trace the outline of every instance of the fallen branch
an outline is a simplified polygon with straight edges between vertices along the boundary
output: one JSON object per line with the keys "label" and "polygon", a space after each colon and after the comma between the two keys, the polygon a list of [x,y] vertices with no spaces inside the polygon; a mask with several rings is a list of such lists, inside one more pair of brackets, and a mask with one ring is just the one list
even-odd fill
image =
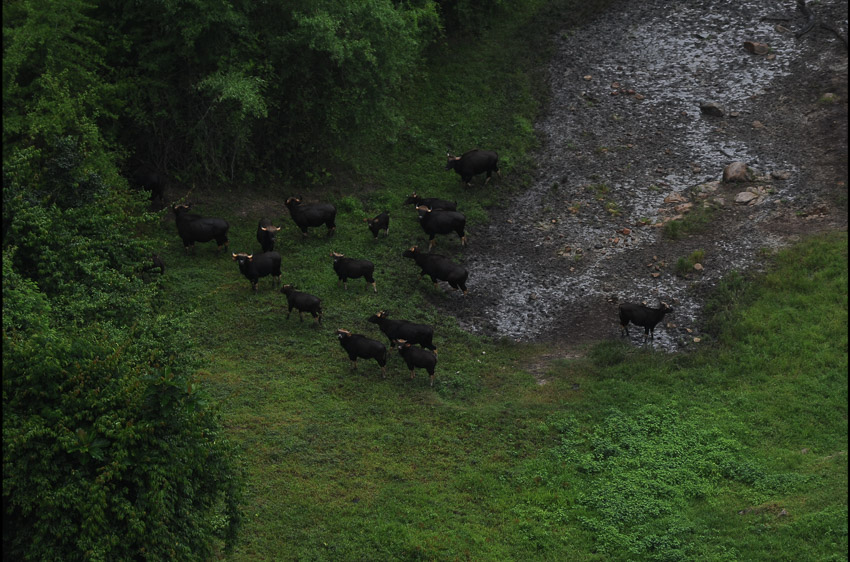
{"label": "fallen branch", "polygon": [[805,0],[797,0],[797,7],[803,14],[807,18],[806,23],[800,31],[796,32],[795,37],[798,38],[807,33],[814,27],[815,19],[814,14],[808,7]]}

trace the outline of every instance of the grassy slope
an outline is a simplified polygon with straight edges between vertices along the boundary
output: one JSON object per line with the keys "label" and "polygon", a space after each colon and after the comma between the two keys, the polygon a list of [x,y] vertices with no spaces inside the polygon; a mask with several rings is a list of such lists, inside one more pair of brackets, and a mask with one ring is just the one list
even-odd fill
{"label": "grassy slope", "polygon": [[[514,18],[495,25],[480,38],[446,46],[408,95],[408,129],[393,147],[359,156],[371,189],[350,187],[325,192],[340,207],[337,236],[329,239],[319,230],[303,241],[281,205],[299,187],[198,194],[200,212],[229,218],[232,251],[257,250],[254,233],[259,215],[270,215],[285,227],[279,235],[285,281],[322,297],[326,313],[323,327],[285,319],[284,299],[263,279],[255,296],[233,262],[202,244],[191,259],[182,257],[172,222],[162,224],[167,292],[175,308],[193,311],[194,340],[207,369],[201,375],[221,405],[227,428],[243,449],[248,486],[244,540],[232,559],[609,559],[614,558],[819,559],[846,555],[847,235],[799,247],[779,259],[779,269],[748,292],[726,291],[726,329],[712,351],[673,358],[606,341],[583,360],[556,364],[541,387],[521,368],[539,349],[479,340],[460,331],[452,319],[439,316],[424,298],[459,299],[416,279],[414,266],[399,256],[404,247],[425,241],[412,212],[399,204],[409,192],[457,199],[472,223],[470,239],[499,195],[522,186],[534,112],[533,81],[521,71],[533,63]],[[375,363],[362,361],[355,373],[332,333],[338,326],[383,339],[365,318],[383,307],[397,317],[435,324],[439,354],[436,388],[429,390],[424,372],[411,381],[399,357],[392,355],[386,381]],[[456,176],[441,169],[446,148],[460,151],[475,145],[500,150],[505,177],[495,190],[461,191]],[[348,292],[337,286],[328,255],[331,249],[377,262],[378,295],[363,290],[363,281],[350,281]],[[390,238],[373,241],[361,219],[388,207],[392,214]],[[443,237],[437,249],[463,259],[457,238]]]}

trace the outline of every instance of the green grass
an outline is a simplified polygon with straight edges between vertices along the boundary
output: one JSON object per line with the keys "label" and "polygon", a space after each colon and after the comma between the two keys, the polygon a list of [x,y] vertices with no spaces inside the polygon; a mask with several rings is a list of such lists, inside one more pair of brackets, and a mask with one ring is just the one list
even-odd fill
{"label": "green grass", "polygon": [[[326,310],[324,326],[284,318],[284,300],[264,278],[256,296],[228,256],[216,255],[212,245],[202,245],[188,259],[174,239],[164,252],[170,268],[163,282],[174,305],[191,311],[196,350],[207,367],[200,377],[220,405],[228,433],[240,445],[248,482],[245,529],[233,560],[282,559],[577,559],[831,559],[847,555],[847,233],[812,240],[774,256],[775,268],[757,279],[729,276],[711,306],[709,347],[697,353],[670,356],[611,340],[590,348],[585,359],[554,362],[540,387],[525,369],[543,349],[481,340],[462,332],[451,318],[438,314],[425,298],[453,299],[416,280],[415,267],[400,258],[395,237],[374,241],[354,210],[340,215],[338,235],[327,239],[319,229],[304,241],[291,222],[285,222],[278,242],[284,258],[284,279],[322,296]],[[439,359],[435,388],[430,390],[424,372],[411,381],[399,356],[391,354],[388,379],[382,381],[377,363],[361,361],[355,373],[332,333],[341,326],[382,339],[365,317],[384,307],[397,316],[436,324]],[[377,296],[353,281],[347,291],[337,286],[327,253],[340,245],[344,251],[386,261]],[[248,218],[233,220],[232,247],[250,247],[255,223]],[[237,198],[208,196],[210,210],[232,208]],[[169,222],[162,233],[173,238]]]}
{"label": "green grass", "polygon": [[[191,314],[193,349],[206,367],[198,376],[219,406],[229,436],[239,445],[247,481],[244,530],[232,560],[694,560],[847,559],[847,233],[814,239],[772,257],[775,266],[762,277],[729,276],[710,305],[703,351],[672,356],[610,340],[591,347],[583,359],[552,362],[540,386],[528,369],[547,349],[470,336],[431,303],[464,307],[463,297],[417,279],[417,268],[400,254],[409,245],[427,243],[412,209],[400,207],[408,193],[455,199],[470,218],[470,244],[488,209],[529,181],[538,82],[521,71],[537,60],[520,38],[533,20],[525,12],[499,19],[487,33],[436,48],[426,73],[406,95],[407,131],[387,149],[373,150],[377,139],[364,139],[356,177],[331,176],[340,182],[311,190],[296,186],[244,187],[194,193],[198,213],[226,217],[231,223],[231,251],[257,251],[256,222],[263,215],[281,225],[277,248],[283,256],[283,281],[323,298],[324,325],[285,319],[285,300],[264,278],[256,295],[228,255],[217,255],[211,244],[199,244],[193,256],[184,256],[172,220],[164,220],[158,234],[168,268],[163,282],[170,308]],[[333,334],[342,327],[386,341],[366,318],[382,308],[394,316],[435,325],[439,359],[434,389],[423,372],[412,381],[398,354],[391,354],[385,381],[375,361],[361,361],[355,372]],[[489,188],[462,188],[456,175],[442,169],[446,149],[461,151],[476,146],[498,150],[504,177]],[[329,239],[320,228],[303,240],[282,205],[287,196],[302,193],[338,205],[337,234]],[[350,281],[348,290],[338,287],[329,252],[374,260],[378,293],[364,290],[363,280]],[[362,219],[390,209],[390,235],[374,241]],[[439,236],[436,251],[464,259],[459,239]]]}

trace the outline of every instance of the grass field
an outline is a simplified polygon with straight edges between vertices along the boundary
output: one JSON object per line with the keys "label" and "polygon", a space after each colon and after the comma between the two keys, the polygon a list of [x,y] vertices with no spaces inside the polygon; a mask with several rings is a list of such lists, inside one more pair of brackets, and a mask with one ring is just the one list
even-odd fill
{"label": "grass field", "polygon": [[[458,200],[470,223],[470,237],[487,219],[487,207],[523,185],[531,165],[526,154],[536,143],[531,125],[537,113],[536,78],[525,72],[540,60],[517,35],[537,20],[525,16],[501,21],[479,37],[437,47],[428,68],[408,92],[407,131],[384,151],[352,148],[357,174],[331,175],[325,186],[242,187],[196,193],[199,212],[231,221],[231,252],[259,251],[254,235],[261,213],[282,226],[277,245],[283,257],[283,281],[323,298],[324,324],[285,318],[285,300],[265,277],[256,296],[231,259],[205,244],[185,258],[171,220],[164,220],[159,233],[168,270],[162,282],[172,308],[191,315],[193,352],[205,367],[197,375],[219,406],[225,426],[241,453],[247,484],[243,538],[232,560],[845,560],[847,551],[847,233],[817,237],[775,255],[770,272],[758,278],[729,277],[710,306],[711,345],[699,353],[670,355],[607,340],[587,349],[584,358],[552,363],[541,386],[527,370],[544,349],[472,337],[428,303],[463,298],[417,280],[417,268],[400,253],[412,244],[427,244],[413,209],[400,206],[410,192]],[[434,389],[423,371],[412,380],[398,355],[391,353],[386,380],[374,361],[361,361],[355,372],[333,334],[340,327],[386,341],[367,317],[383,308],[396,317],[435,325],[439,361]],[[458,177],[441,169],[446,149],[460,151],[471,146],[499,148],[505,177],[494,189],[460,190]],[[328,239],[322,227],[303,240],[282,205],[286,197],[300,193],[338,205],[337,233]],[[377,295],[356,279],[344,291],[331,268],[331,250],[376,262]],[[390,237],[374,240],[362,220],[388,208],[391,214]],[[463,251],[456,237],[439,237],[437,250],[461,259]]]}

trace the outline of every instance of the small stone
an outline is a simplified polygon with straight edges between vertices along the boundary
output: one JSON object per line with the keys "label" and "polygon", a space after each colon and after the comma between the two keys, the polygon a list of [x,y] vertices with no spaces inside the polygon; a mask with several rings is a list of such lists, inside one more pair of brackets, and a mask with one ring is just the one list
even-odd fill
{"label": "small stone", "polygon": [[646,99],[644,98],[646,97],[641,94],[635,94],[635,96],[634,96],[636,100],[641,100]]}
{"label": "small stone", "polygon": [[586,81],[588,81],[592,80],[592,76],[590,75],[586,75],[582,78]]}
{"label": "small stone", "polygon": [[774,53],[771,53],[766,56],[767,61],[768,60],[775,60],[776,56]]}
{"label": "small stone", "polygon": [[700,104],[700,110],[703,114],[716,117],[723,117],[725,113],[721,106],[714,102],[708,102]]}
{"label": "small stone", "polygon": [[651,275],[653,278],[657,278],[660,277],[661,274],[657,272],[653,273],[651,273]]}
{"label": "small stone", "polygon": [[664,203],[683,203],[687,201],[685,197],[679,193],[674,192],[666,197],[665,196]]}
{"label": "small stone", "polygon": [[619,89],[620,88],[620,84],[618,82],[614,82],[611,84],[611,88],[615,89]]}
{"label": "small stone", "polygon": [[818,102],[825,104],[833,104],[837,102],[839,98],[835,93],[828,92],[824,94],[819,98]]}
{"label": "small stone", "polygon": [[753,171],[743,162],[738,161],[729,164],[724,168],[723,175],[723,182],[729,183],[730,182],[740,182],[753,181],[754,177]]}
{"label": "small stone", "polygon": [[788,180],[791,176],[791,172],[786,170],[781,170],[779,171],[772,171],[770,175],[773,179],[782,180]]}
{"label": "small stone", "polygon": [[768,44],[757,42],[751,41],[747,41],[743,43],[743,47],[749,52],[753,54],[761,55],[765,55],[769,52],[770,48]]}
{"label": "small stone", "polygon": [[686,328],[686,330],[688,333],[692,333],[693,330],[689,328]]}
{"label": "small stone", "polygon": [[702,339],[698,337],[694,337],[693,340],[694,343],[699,343],[701,340]]}
{"label": "small stone", "polygon": [[741,114],[737,111],[731,111],[729,115],[734,118],[735,117],[737,117]]}
{"label": "small stone", "polygon": [[779,513],[778,516],[781,517],[785,517],[789,515],[786,509],[783,508]]}
{"label": "small stone", "polygon": [[785,27],[780,24],[775,25],[775,30],[780,33],[783,33],[788,34],[792,33],[791,30]]}
{"label": "small stone", "polygon": [[629,228],[624,228],[620,231],[623,235],[627,236],[630,235],[631,231]]}
{"label": "small stone", "polygon": [[702,264],[698,263],[696,263],[695,265],[694,263],[693,269],[697,271],[703,271],[703,267]]}
{"label": "small stone", "polygon": [[757,120],[756,120],[752,122],[752,127],[756,129],[760,129],[764,127],[764,124]]}
{"label": "small stone", "polygon": [[758,195],[748,191],[744,191],[746,192],[741,192],[737,194],[735,198],[735,202],[741,204],[749,204],[754,200],[758,198]]}

